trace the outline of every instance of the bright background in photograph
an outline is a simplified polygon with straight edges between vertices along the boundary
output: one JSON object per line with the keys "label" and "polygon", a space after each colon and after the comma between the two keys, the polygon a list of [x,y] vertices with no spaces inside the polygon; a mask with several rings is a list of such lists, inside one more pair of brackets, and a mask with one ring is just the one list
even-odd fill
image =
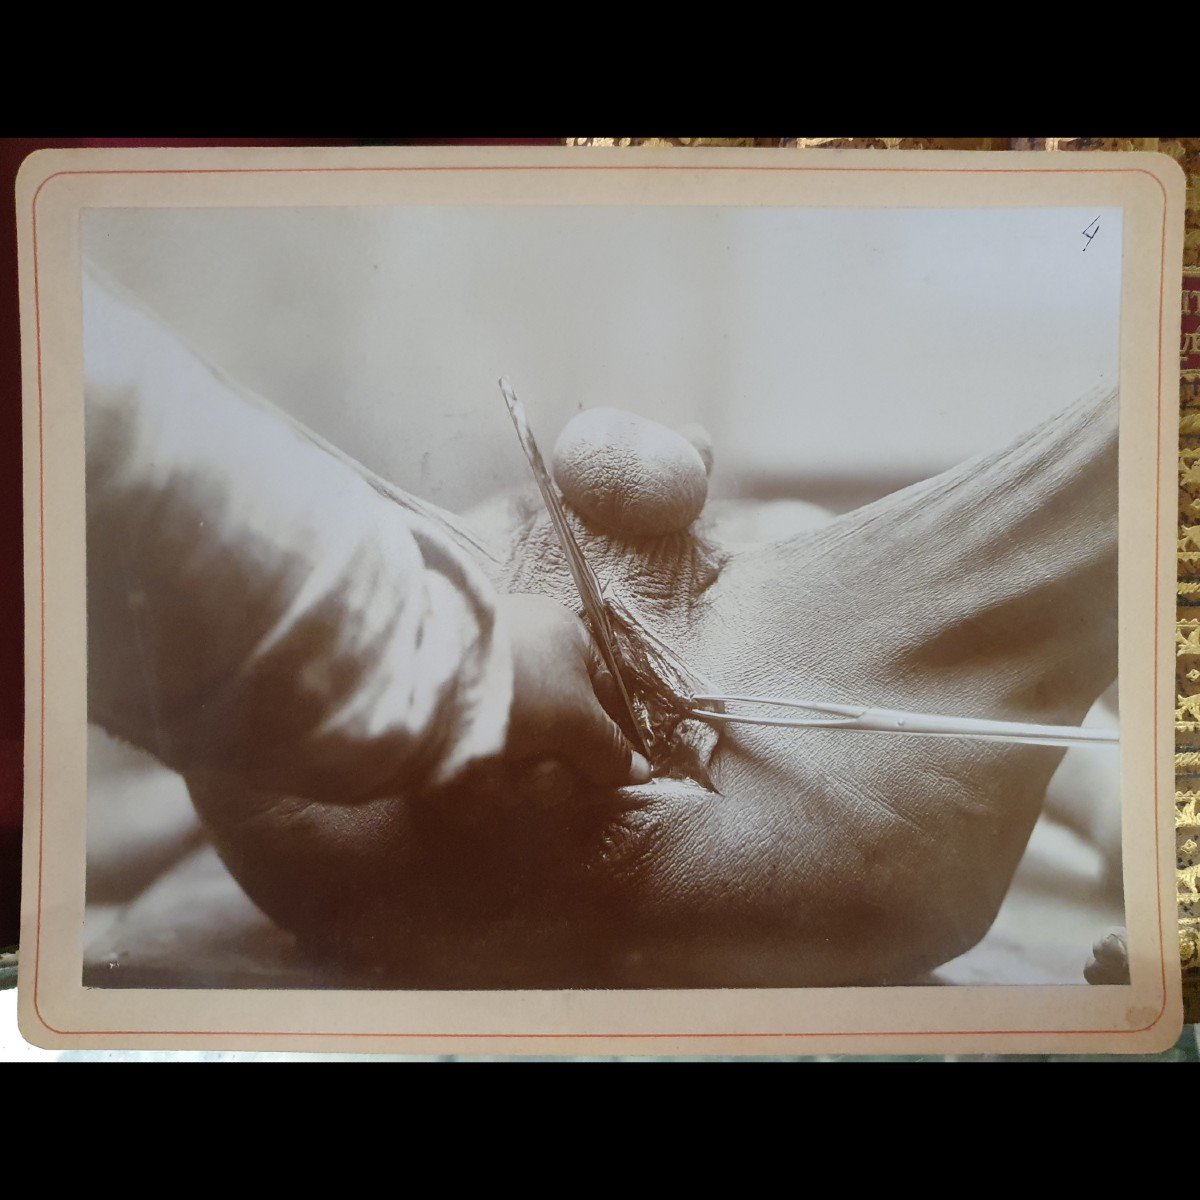
{"label": "bright background in photograph", "polygon": [[[578,408],[611,403],[675,425],[696,419],[710,428],[717,450],[716,494],[802,494],[825,500],[829,484],[860,502],[1004,442],[1093,386],[1117,381],[1121,212],[1073,209],[897,210],[537,207],[429,209],[94,210],[84,215],[84,254],[141,296],[202,353],[390,480],[426,498],[460,511],[502,488],[527,482],[527,469],[505,415],[495,379],[510,375],[546,448]],[[1082,231],[1099,217],[1099,232],[1089,243]]]}

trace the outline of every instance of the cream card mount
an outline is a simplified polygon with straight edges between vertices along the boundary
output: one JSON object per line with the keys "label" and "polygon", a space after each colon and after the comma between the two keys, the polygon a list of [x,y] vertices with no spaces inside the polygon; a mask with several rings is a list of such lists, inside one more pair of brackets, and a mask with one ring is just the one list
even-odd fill
{"label": "cream card mount", "polygon": [[[1166,155],[678,150],[370,149],[40,151],[18,177],[25,433],[27,724],[21,1021],[27,1039],[45,1046],[627,1055],[1155,1051],[1173,1044],[1181,1023],[1174,912],[1171,750],[1175,388],[1185,181]],[[506,757],[508,718],[525,693],[500,595],[539,595],[586,614],[496,383],[511,378],[603,607],[630,720],[643,720],[653,778],[621,789],[593,784],[578,745],[556,744],[532,763]],[[735,721],[743,695],[812,704],[783,723]],[[1057,731],[1054,744],[978,736],[987,721]]]}

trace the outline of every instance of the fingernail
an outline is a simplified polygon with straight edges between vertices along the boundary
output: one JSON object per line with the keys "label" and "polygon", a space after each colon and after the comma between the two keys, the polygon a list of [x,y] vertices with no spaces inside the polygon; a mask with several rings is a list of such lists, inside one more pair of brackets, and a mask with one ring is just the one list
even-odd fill
{"label": "fingernail", "polygon": [[639,784],[648,782],[651,777],[651,769],[647,760],[640,754],[636,752],[632,755],[630,770],[630,783]]}

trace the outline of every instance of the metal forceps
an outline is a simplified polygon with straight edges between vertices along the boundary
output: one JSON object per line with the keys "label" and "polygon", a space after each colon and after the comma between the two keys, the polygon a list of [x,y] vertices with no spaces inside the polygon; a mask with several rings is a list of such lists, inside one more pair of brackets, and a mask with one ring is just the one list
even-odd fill
{"label": "metal forceps", "polygon": [[717,712],[700,706],[689,709],[690,715],[710,723],[743,723],[801,729],[857,730],[950,738],[970,738],[997,742],[1064,747],[1117,745],[1120,733],[1111,730],[947,716],[876,707],[748,695],[696,694],[690,700],[697,704],[744,704],[806,711],[813,715],[806,717]]}
{"label": "metal forceps", "polygon": [[643,723],[633,705],[625,681],[622,658],[616,642],[598,581],[574,537],[561,502],[554,487],[528,423],[526,413],[506,376],[498,380],[509,413],[543,499],[602,657],[616,684],[629,729],[636,741],[636,747],[649,763],[655,761],[650,748],[655,740],[653,732]]}

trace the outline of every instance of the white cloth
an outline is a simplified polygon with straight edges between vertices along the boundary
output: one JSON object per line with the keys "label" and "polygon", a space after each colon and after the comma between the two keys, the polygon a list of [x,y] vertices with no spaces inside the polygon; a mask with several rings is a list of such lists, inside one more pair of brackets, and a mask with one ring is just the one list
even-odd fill
{"label": "white cloth", "polygon": [[475,759],[498,753],[504,744],[512,690],[511,654],[486,577],[442,528],[394,502],[265,403],[241,393],[138,305],[95,277],[85,278],[85,326],[89,718],[180,771],[217,769],[242,774],[248,784],[319,800],[347,802],[444,783]]}

